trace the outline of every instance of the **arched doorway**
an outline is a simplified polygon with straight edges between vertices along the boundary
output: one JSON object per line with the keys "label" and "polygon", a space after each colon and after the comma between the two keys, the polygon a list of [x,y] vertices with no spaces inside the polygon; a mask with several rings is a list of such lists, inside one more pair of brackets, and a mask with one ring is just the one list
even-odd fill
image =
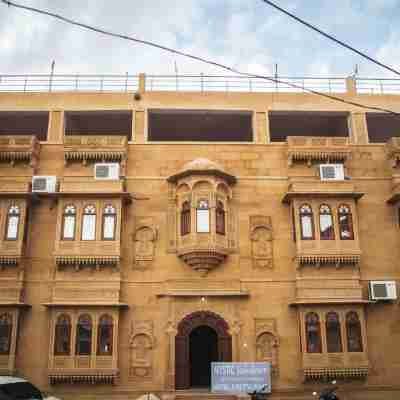
{"label": "arched doorway", "polygon": [[231,362],[232,358],[232,341],[228,325],[225,320],[218,315],[208,311],[198,311],[187,316],[178,324],[178,332],[175,339],[175,383],[176,389],[187,389],[191,387],[208,387],[210,384],[210,362],[215,361]]}

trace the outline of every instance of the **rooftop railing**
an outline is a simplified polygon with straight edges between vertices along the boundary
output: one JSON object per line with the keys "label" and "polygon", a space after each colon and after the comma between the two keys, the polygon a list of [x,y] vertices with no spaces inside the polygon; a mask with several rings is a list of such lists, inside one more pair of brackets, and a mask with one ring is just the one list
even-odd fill
{"label": "rooftop railing", "polygon": [[[0,92],[120,92],[153,91],[211,92],[256,92],[263,93],[267,92],[300,93],[311,90],[326,93],[347,93],[355,91],[359,94],[400,94],[400,79],[349,78],[333,77],[270,77],[266,79],[241,76],[205,75],[147,75],[143,74],[135,75],[77,75],[0,75]],[[275,82],[276,78],[280,82]]]}

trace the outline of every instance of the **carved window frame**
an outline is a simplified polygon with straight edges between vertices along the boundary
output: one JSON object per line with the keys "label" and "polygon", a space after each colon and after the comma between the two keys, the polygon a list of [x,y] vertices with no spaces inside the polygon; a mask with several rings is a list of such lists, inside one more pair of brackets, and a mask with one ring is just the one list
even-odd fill
{"label": "carved window frame", "polygon": [[[325,203],[324,203],[319,206],[319,226],[320,240],[335,240],[335,225],[331,206]],[[325,238],[323,235],[322,225],[323,223],[323,217],[328,217],[326,216],[330,217],[330,224],[331,228]]]}
{"label": "carved window frame", "polygon": [[184,236],[191,233],[191,205],[189,200],[185,200],[182,204],[181,208],[180,219],[180,232],[181,236]]}
{"label": "carved window frame", "polygon": [[[340,240],[354,240],[354,223],[350,205],[344,204],[340,204],[338,207],[338,220],[339,234]],[[344,232],[350,232],[350,235],[348,237],[344,236],[343,235]],[[347,222],[345,223],[342,222],[341,217],[347,218]],[[348,229],[344,228],[348,227]]]}
{"label": "carved window frame", "polygon": [[[77,356],[91,356],[93,347],[93,318],[91,314],[87,313],[82,313],[78,315],[76,326],[75,354]],[[88,343],[89,352],[82,352],[80,349],[81,343]],[[90,335],[88,335],[89,340],[82,340],[82,335],[84,335],[84,331],[85,327],[89,333],[90,331]]]}
{"label": "carved window frame", "polygon": [[[81,241],[96,241],[97,229],[97,210],[95,205],[93,204],[85,204],[83,208],[83,212],[81,221]],[[93,238],[86,239],[85,240],[84,235],[86,235],[85,231],[85,227],[86,221],[89,221],[88,218],[94,216],[94,234]]]}
{"label": "carved window frame", "polygon": [[[115,206],[111,204],[106,204],[103,209],[102,220],[102,227],[101,236],[103,241],[114,241],[116,240],[117,218],[117,211]],[[104,236],[105,232],[106,221],[109,219],[112,220],[113,227],[113,231],[112,238],[107,238]]]}
{"label": "carved window frame", "polygon": [[[13,317],[11,313],[7,312],[4,312],[0,314],[0,341],[2,341],[6,342],[7,346],[7,348],[3,350],[1,346],[0,348],[0,355],[10,355],[11,351],[12,344],[13,322]],[[4,329],[4,333],[2,332]]]}
{"label": "carved window frame", "polygon": [[[64,241],[74,241],[76,236],[77,223],[77,207],[73,204],[68,204],[64,206],[62,218],[61,233],[61,240]],[[65,234],[65,228],[67,224],[67,217],[68,218],[73,218],[73,233],[72,237],[66,237]]]}
{"label": "carved window frame", "polygon": [[[325,314],[325,330],[327,353],[343,353],[343,343],[341,331],[342,331],[342,325],[340,315],[335,311],[330,311]],[[336,341],[336,343],[332,342]],[[336,348],[333,346],[337,346]]]}
{"label": "carved window frame", "polygon": [[[70,314],[64,313],[57,316],[55,323],[54,336],[54,356],[67,356],[71,355],[72,326]],[[58,344],[64,339],[66,339],[67,347],[66,351],[58,351]]]}
{"label": "carved window frame", "polygon": [[[318,314],[314,312],[308,312],[305,316],[305,325],[306,345],[307,353],[313,353],[322,354],[322,342],[321,327],[320,318]],[[315,349],[312,349],[311,346],[315,346]]]}
{"label": "carved window frame", "polygon": [[[18,241],[20,232],[21,211],[21,207],[16,204],[12,204],[8,207],[7,212],[5,227],[5,233],[4,240],[7,241]],[[15,235],[10,237],[9,235],[10,231],[11,221],[13,221],[16,217],[16,228]]]}
{"label": "carved window frame", "polygon": [[226,236],[226,213],[224,205],[224,202],[218,199],[217,198],[215,213],[216,233],[222,235]]}
{"label": "carved window frame", "polygon": [[[101,314],[98,320],[97,333],[97,350],[96,354],[100,356],[112,356],[113,352],[114,325],[114,319],[111,315],[107,314]],[[103,338],[102,334],[106,331],[106,335],[109,342],[109,348],[103,351],[102,346],[102,342]]]}
{"label": "carved window frame", "polygon": [[[362,353],[364,349],[363,337],[362,332],[362,328],[360,318],[356,311],[351,310],[346,313],[346,331],[347,351],[350,353]],[[352,344],[354,339],[358,341],[358,345]]]}
{"label": "carved window frame", "polygon": [[[205,233],[207,234],[211,233],[211,215],[210,200],[207,198],[202,197],[197,200],[196,209],[196,233],[203,234],[201,233]],[[207,211],[208,226],[208,230],[199,230],[199,215],[200,215],[199,211]],[[204,214],[204,220],[206,217],[204,212]]]}
{"label": "carved window frame", "polygon": [[[314,216],[311,204],[305,203],[301,205],[300,204],[299,209],[300,234],[301,240],[315,240],[315,233]],[[305,219],[306,217],[310,224],[311,234],[311,236],[304,236],[304,217]]]}

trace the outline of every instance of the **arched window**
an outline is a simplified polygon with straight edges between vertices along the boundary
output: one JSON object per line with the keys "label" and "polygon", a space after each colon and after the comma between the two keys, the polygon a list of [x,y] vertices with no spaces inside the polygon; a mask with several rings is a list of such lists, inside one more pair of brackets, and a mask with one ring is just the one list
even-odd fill
{"label": "arched window", "polygon": [[324,204],[323,203],[320,207],[319,211],[320,231],[320,239],[323,240],[334,240],[334,229],[333,220],[332,216],[331,209],[328,205]]}
{"label": "arched window", "polygon": [[321,338],[320,323],[318,315],[315,313],[308,313],[305,318],[306,341],[307,349],[307,353],[321,353],[322,351]]}
{"label": "arched window", "polygon": [[98,355],[112,355],[113,335],[113,318],[108,315],[103,315],[99,320],[98,329],[97,352]]}
{"label": "arched window", "polygon": [[70,355],[71,331],[71,321],[69,315],[61,314],[57,319],[55,327],[54,355]]}
{"label": "arched window", "polygon": [[347,205],[340,205],[338,209],[339,229],[340,235],[340,239],[343,240],[354,240],[354,234],[352,216],[350,207]]}
{"label": "arched window", "polygon": [[84,314],[79,317],[77,325],[76,336],[76,355],[91,355],[92,333],[92,320],[90,315]]}
{"label": "arched window", "polygon": [[301,239],[304,240],[313,240],[314,238],[314,231],[313,214],[311,206],[307,204],[305,204],[300,207],[300,219],[301,235]]}
{"label": "arched window", "polygon": [[351,311],[346,314],[346,322],[347,342],[348,352],[362,352],[363,350],[362,339],[361,326],[357,312]]}
{"label": "arched window", "polygon": [[338,353],[342,352],[342,348],[341,331],[339,317],[337,313],[333,312],[326,313],[326,329],[327,351],[329,353]]}
{"label": "arched window", "polygon": [[190,203],[189,201],[185,201],[182,205],[181,216],[181,236],[183,236],[190,233],[191,229],[191,210]]}
{"label": "arched window", "polygon": [[208,200],[203,199],[198,201],[198,203],[196,211],[196,222],[197,232],[200,233],[209,233],[210,231],[210,215],[209,204]]}
{"label": "arched window", "polygon": [[10,353],[12,333],[12,317],[9,313],[5,313],[0,315],[0,353],[1,355],[5,355]]}
{"label": "arched window", "polygon": [[222,201],[217,201],[216,212],[216,233],[223,235],[225,235],[225,214],[224,205]]}
{"label": "arched window", "polygon": [[111,205],[108,205],[104,208],[103,213],[102,238],[104,240],[115,240],[116,222],[116,211],[115,207]]}
{"label": "arched window", "polygon": [[63,215],[62,236],[62,240],[74,240],[75,238],[76,215],[76,209],[74,205],[67,205],[64,209]]}
{"label": "arched window", "polygon": [[8,240],[18,240],[19,228],[20,214],[20,210],[19,206],[15,205],[11,205],[8,210],[7,217],[6,228],[6,232],[5,239]]}
{"label": "arched window", "polygon": [[91,205],[87,205],[84,209],[84,213],[82,219],[82,240],[95,240],[96,236],[96,210],[95,206]]}

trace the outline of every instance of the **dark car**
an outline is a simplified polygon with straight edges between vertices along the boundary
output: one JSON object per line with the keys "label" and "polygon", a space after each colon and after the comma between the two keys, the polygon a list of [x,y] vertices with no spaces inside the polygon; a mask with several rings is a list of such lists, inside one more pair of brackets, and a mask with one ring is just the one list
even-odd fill
{"label": "dark car", "polygon": [[11,376],[0,376],[0,400],[44,400],[43,396],[39,389],[26,380],[22,378]]}

